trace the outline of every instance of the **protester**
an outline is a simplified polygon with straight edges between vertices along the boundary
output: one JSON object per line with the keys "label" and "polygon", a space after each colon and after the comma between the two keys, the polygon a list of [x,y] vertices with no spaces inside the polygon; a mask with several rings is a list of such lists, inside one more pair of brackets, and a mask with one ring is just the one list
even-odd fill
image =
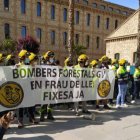
{"label": "protester", "polygon": [[[29,56],[31,57],[32,53],[30,56],[30,52],[29,54],[26,50],[21,50],[19,54],[19,63],[17,64],[16,65],[17,68],[24,67],[26,65],[30,65],[28,64],[32,63],[32,59],[30,63]],[[18,110],[19,114],[18,119],[18,128],[23,128],[24,126],[23,122],[24,112],[24,108],[19,108]],[[34,124],[38,123],[35,119],[34,117],[33,108],[28,107],[30,108],[28,108],[29,118],[29,122],[33,123]]]}
{"label": "protester", "polygon": [[[97,60],[92,60],[90,64],[88,63],[89,59],[87,55],[85,54],[81,54],[78,58],[78,64],[74,65],[70,58],[66,58],[64,62],[64,70],[70,68],[75,69],[77,75],[77,71],[86,68],[91,68],[94,70],[98,68],[99,69],[107,70],[110,69],[114,71],[115,75],[114,96],[114,97],[110,102],[112,104],[117,95],[116,108],[123,107],[128,107],[125,102],[125,98],[127,89],[128,80],[131,80],[129,76],[130,70],[130,65],[126,65],[127,61],[124,59],[119,60],[119,67],[118,65],[118,61],[115,59],[110,60],[107,56],[103,56],[101,59]],[[19,63],[16,64],[15,61],[16,57],[14,55],[10,54],[6,56],[5,61],[5,66],[16,66],[16,68],[20,68],[26,66],[24,65],[29,65],[34,68],[37,64],[38,59],[37,54],[35,54],[31,52],[27,52],[27,50],[21,50],[19,54],[18,53],[19,59]],[[133,76],[134,80],[134,91],[131,104],[135,102],[136,98],[139,98],[140,86],[140,67],[139,65],[135,65],[135,71]],[[43,57],[42,58],[40,65],[56,66],[60,64],[55,58],[55,53],[52,51],[47,51]],[[51,120],[55,119],[52,113],[52,107],[49,103],[49,105],[43,105],[40,110],[41,115],[40,116],[40,121],[44,121],[45,120],[45,116],[47,113],[47,119]],[[33,124],[38,124],[38,123],[35,118],[34,111],[35,111],[34,107],[27,107],[27,112],[29,116],[29,121]],[[23,121],[24,113],[24,108],[19,108],[18,111],[19,115],[18,120],[18,128],[20,128],[24,127]],[[105,109],[110,109],[109,105],[108,107],[108,102],[107,98],[102,100],[97,100],[96,104],[96,108],[99,109],[100,107],[101,101],[103,104]],[[87,114],[91,114],[90,113],[87,108],[87,103],[86,101],[82,101],[82,112]],[[80,115],[79,106],[79,101],[74,103],[74,105],[75,115],[78,116]],[[0,53],[0,61],[2,67],[3,65],[4,59],[3,54]],[[66,103],[68,104],[68,108],[72,108],[73,107],[73,103],[72,102],[70,103]],[[93,82],[99,79],[96,75],[93,79]],[[6,111],[0,113],[1,116],[5,114],[8,111],[4,112]]]}
{"label": "protester", "polygon": [[125,59],[121,59],[119,62],[119,67],[117,71],[118,83],[118,93],[116,105],[116,108],[123,107],[127,107],[129,106],[125,104],[125,98],[127,90],[128,76],[128,74],[125,66],[126,60]]}
{"label": "protester", "polygon": [[118,92],[118,82],[117,73],[118,65],[118,61],[115,59],[113,59],[112,58],[111,63],[110,69],[114,71],[115,76],[115,80],[114,89],[113,99],[110,99],[110,104],[114,104],[113,101],[115,99],[116,99]]}
{"label": "protester", "polygon": [[132,96],[132,100],[131,103],[135,103],[135,100],[136,98],[139,99],[140,85],[140,67],[137,63],[135,66],[135,71],[133,76],[134,80],[134,91]]}
{"label": "protester", "polygon": [[[78,70],[81,69],[88,67],[88,58],[85,54],[81,54],[78,58],[78,64],[74,66],[74,69]],[[87,109],[86,101],[82,101],[82,111],[83,113],[90,114],[90,113]],[[74,104],[76,115],[77,116],[81,115],[79,113],[79,102],[75,102]]]}
{"label": "protester", "polygon": [[[109,69],[108,62],[109,64],[109,58],[107,56],[103,56],[100,60],[101,64],[100,68],[105,70],[108,69]],[[106,99],[102,100],[97,100],[96,105],[96,109],[97,109],[101,108],[99,106],[101,102],[103,103],[104,107],[104,109],[111,109],[108,105],[108,100]]]}
{"label": "protester", "polygon": [[[49,105],[45,104],[47,105],[43,105],[40,110],[41,115],[40,116],[40,121],[44,121],[45,119],[45,114],[47,114],[47,119],[51,120],[55,120],[54,119],[52,112],[52,109],[50,103]],[[45,65],[56,66],[55,60],[55,56],[54,52],[50,51],[49,51],[47,52],[46,52],[42,59],[41,64],[41,65]]]}

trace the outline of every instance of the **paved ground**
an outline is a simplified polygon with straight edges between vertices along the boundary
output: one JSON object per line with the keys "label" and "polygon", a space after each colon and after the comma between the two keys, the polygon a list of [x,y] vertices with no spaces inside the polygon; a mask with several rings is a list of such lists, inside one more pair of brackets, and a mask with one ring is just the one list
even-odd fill
{"label": "paved ground", "polygon": [[[82,116],[78,117],[74,116],[74,112],[66,110],[61,111],[57,109],[54,113],[55,115],[56,120],[54,122],[48,121],[41,123],[38,125],[26,125],[26,127],[22,129],[17,129],[17,124],[13,124],[5,136],[4,139],[11,140],[24,140],[22,139],[31,140],[140,140],[140,103],[136,104],[138,105],[132,106],[127,107],[129,108],[116,110],[114,109],[110,111],[103,111],[105,110],[97,111],[93,109],[95,108],[90,106],[90,111],[94,112],[96,114],[96,118],[95,121],[87,120],[83,119]],[[26,120],[25,123],[27,122]]]}

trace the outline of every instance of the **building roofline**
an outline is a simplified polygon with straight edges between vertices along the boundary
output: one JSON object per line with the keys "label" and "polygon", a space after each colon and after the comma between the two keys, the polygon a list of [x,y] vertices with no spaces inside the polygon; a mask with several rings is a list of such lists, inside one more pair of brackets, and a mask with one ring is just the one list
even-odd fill
{"label": "building roofline", "polygon": [[118,4],[111,2],[105,1],[105,0],[102,2],[108,3],[115,6],[123,7],[123,8],[136,11],[137,10],[129,7],[128,7]]}
{"label": "building roofline", "polygon": [[[112,35],[117,31],[130,19],[136,14],[140,11],[140,9],[139,9],[131,15],[121,24],[120,23],[120,27],[119,25],[118,28],[112,32],[112,33],[107,36],[105,40],[108,40],[113,38],[115,37],[109,37]],[[119,37],[119,36],[118,35],[118,37]]]}
{"label": "building roofline", "polygon": [[130,34],[132,35],[127,35],[123,36],[113,37],[110,39],[111,38],[107,39],[106,37],[105,41],[117,40],[127,38],[133,37],[137,37],[137,34]]}

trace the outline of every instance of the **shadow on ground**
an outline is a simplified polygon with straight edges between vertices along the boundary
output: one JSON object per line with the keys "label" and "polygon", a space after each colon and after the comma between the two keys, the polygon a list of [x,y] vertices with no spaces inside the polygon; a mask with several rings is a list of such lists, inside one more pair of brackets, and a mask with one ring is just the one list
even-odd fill
{"label": "shadow on ground", "polygon": [[[47,140],[52,140],[52,138],[46,135],[49,134],[54,134],[59,133],[70,130],[81,128],[92,125],[102,125],[106,122],[111,121],[121,121],[122,118],[133,115],[140,115],[140,105],[136,105],[138,106],[131,106],[128,108],[116,110],[115,109],[106,111],[105,110],[99,111],[94,110],[93,107],[94,106],[89,106],[89,108],[91,112],[96,114],[96,121],[88,120],[83,119],[81,116],[77,117],[73,115],[75,114],[71,111],[67,110],[59,110],[57,109],[54,113],[56,120],[54,121],[50,121],[46,120],[46,121],[34,126],[32,124],[32,126],[28,124],[26,127],[22,129],[19,129],[15,127],[12,127],[12,129],[8,130],[7,135],[12,134],[16,134],[19,138],[18,137],[19,140],[26,139],[22,137],[24,134],[42,134],[46,136],[43,136],[33,137],[34,140],[43,139],[43,137]],[[18,138],[11,137],[7,139],[10,140],[18,140],[16,139]],[[31,140],[33,138],[29,137],[31,138],[26,138]],[[27,118],[25,122],[27,122],[28,123]],[[38,115],[37,119],[39,117]],[[21,136],[21,139],[20,137]]]}

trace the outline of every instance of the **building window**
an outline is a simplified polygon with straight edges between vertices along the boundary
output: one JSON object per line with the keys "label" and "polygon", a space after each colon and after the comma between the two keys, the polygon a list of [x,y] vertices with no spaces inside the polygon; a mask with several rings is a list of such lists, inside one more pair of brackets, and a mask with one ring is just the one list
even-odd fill
{"label": "building window", "polygon": [[75,44],[78,45],[79,43],[79,34],[76,34],[75,37]]}
{"label": "building window", "polygon": [[127,15],[128,13],[125,11],[122,12],[123,15]]}
{"label": "building window", "polygon": [[55,31],[53,29],[51,32],[51,45],[55,45]]}
{"label": "building window", "polygon": [[93,4],[93,8],[97,8],[97,3],[93,3],[92,6]]}
{"label": "building window", "polygon": [[37,2],[37,16],[41,16],[41,3],[39,2]]}
{"label": "building window", "polygon": [[36,34],[37,38],[41,44],[42,32],[41,28],[37,28],[36,30]]}
{"label": "building window", "polygon": [[26,26],[22,26],[21,30],[21,34],[22,38],[25,38],[26,36]]}
{"label": "building window", "polygon": [[118,26],[118,20],[115,20],[115,30]]}
{"label": "building window", "polygon": [[136,63],[137,61],[137,52],[134,52],[133,55],[133,63]]}
{"label": "building window", "polygon": [[100,46],[100,38],[98,36],[96,39],[96,48],[99,48]]}
{"label": "building window", "polygon": [[68,14],[67,8],[64,8],[63,14],[63,18],[64,22],[67,22],[67,12]]}
{"label": "building window", "polygon": [[83,0],[83,3],[87,5],[88,5],[88,0]]}
{"label": "building window", "polygon": [[5,38],[9,38],[10,36],[10,25],[7,23],[6,22],[4,26]]}
{"label": "building window", "polygon": [[55,18],[55,6],[53,5],[51,5],[51,19],[54,20]]}
{"label": "building window", "polygon": [[109,29],[109,18],[107,18],[106,21],[106,29]]}
{"label": "building window", "polygon": [[64,32],[63,35],[63,45],[65,45],[66,47],[67,43],[67,36],[68,38],[67,32]]}
{"label": "building window", "polygon": [[120,54],[118,53],[117,52],[114,56],[115,59],[118,60],[120,59]]}
{"label": "building window", "polygon": [[112,9],[114,8],[110,7],[107,9],[111,12],[114,10]]}
{"label": "building window", "polygon": [[86,37],[86,47],[89,48],[90,44],[90,36],[88,34]]}
{"label": "building window", "polygon": [[100,26],[100,16],[97,16],[97,28],[101,27]]}
{"label": "building window", "polygon": [[21,13],[24,14],[26,13],[26,0],[21,0]]}
{"label": "building window", "polygon": [[4,8],[5,10],[9,10],[9,0],[4,0]]}
{"label": "building window", "polygon": [[86,17],[87,17],[87,26],[90,26],[90,14],[88,13]]}
{"label": "building window", "polygon": [[118,9],[116,9],[115,12],[120,14],[121,11]]}
{"label": "building window", "polygon": [[78,11],[76,11],[76,24],[79,24],[80,12]]}
{"label": "building window", "polygon": [[103,10],[105,10],[105,6],[104,5],[100,5],[100,9]]}

